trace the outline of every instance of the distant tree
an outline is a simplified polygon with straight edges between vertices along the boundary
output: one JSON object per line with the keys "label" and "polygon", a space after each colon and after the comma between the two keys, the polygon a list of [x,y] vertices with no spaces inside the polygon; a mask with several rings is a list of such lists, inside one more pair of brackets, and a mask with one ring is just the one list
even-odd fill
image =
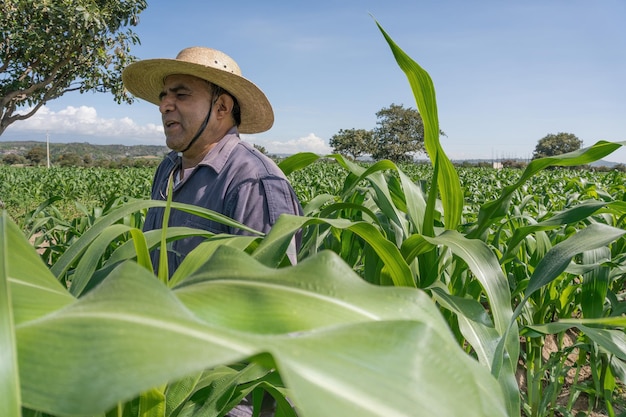
{"label": "distant tree", "polygon": [[47,152],[45,148],[40,146],[35,146],[26,153],[25,158],[29,161],[31,165],[39,165],[44,162],[47,158]]}
{"label": "distant tree", "polygon": [[533,153],[532,159],[538,159],[538,158],[554,156],[574,151],[579,149],[582,147],[583,141],[578,138],[573,134],[560,132],[556,134],[549,134],[539,140]]}
{"label": "distant tree", "polygon": [[92,156],[90,154],[86,154],[82,156],[83,164],[83,165],[87,167],[92,166],[94,161]]}
{"label": "distant tree", "polygon": [[8,153],[3,156],[2,160],[3,164],[8,165],[24,164],[27,160],[22,156],[18,154],[14,153]]}
{"label": "distant tree", "polygon": [[513,168],[518,169],[525,168],[527,164],[525,162],[517,160],[511,159],[506,159],[501,162],[503,167],[506,168]]}
{"label": "distant tree", "polygon": [[424,126],[422,118],[418,111],[412,108],[405,108],[401,105],[392,104],[390,107],[381,109],[376,115],[378,119],[376,128],[373,131],[375,146],[372,153],[372,157],[377,160],[386,159],[396,162],[412,160],[413,156],[412,154],[424,151]]}
{"label": "distant tree", "polygon": [[94,167],[103,168],[110,168],[111,166],[111,160],[103,158],[99,158],[95,160],[93,164]]}
{"label": "distant tree", "polygon": [[128,167],[134,167],[134,159],[127,157],[125,157],[123,158],[117,162],[117,167],[123,168]]}
{"label": "distant tree", "polygon": [[269,154],[268,153],[265,147],[261,145],[256,144],[252,145],[258,150],[265,155]]}
{"label": "distant tree", "polygon": [[65,153],[61,155],[56,161],[57,164],[62,167],[70,167],[83,166],[83,159],[79,154],[72,152],[68,152],[70,153]]}
{"label": "distant tree", "polygon": [[374,137],[372,131],[363,129],[340,129],[339,132],[331,137],[329,143],[333,148],[333,152],[349,156],[355,159],[363,155],[372,153],[374,149]]}
{"label": "distant tree", "polygon": [[[138,43],[140,39],[126,26],[138,24],[138,14],[148,6],[146,0],[70,0],[62,1],[3,0],[0,4],[0,136],[12,122],[29,118],[45,103],[70,91],[93,92],[111,91],[117,102],[132,102],[132,97],[125,92],[121,80],[121,70],[136,58],[130,54],[130,46]],[[27,108],[27,112],[15,112],[22,107]]]}

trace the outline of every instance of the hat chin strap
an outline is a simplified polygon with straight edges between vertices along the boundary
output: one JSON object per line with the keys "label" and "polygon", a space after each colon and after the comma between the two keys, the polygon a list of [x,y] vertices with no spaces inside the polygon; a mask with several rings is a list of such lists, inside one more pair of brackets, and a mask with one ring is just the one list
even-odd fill
{"label": "hat chin strap", "polygon": [[211,100],[211,104],[207,115],[199,129],[195,135],[191,140],[188,145],[185,149],[179,152],[179,155],[181,155],[188,150],[189,150],[192,145],[193,145],[203,132],[208,124],[211,115],[214,102],[215,101]]}

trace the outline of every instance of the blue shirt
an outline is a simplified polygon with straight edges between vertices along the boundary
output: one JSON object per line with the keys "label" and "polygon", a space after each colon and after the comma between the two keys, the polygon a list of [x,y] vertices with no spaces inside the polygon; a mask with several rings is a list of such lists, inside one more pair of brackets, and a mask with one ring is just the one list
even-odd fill
{"label": "blue shirt", "polygon": [[[298,215],[302,215],[302,208],[294,191],[284,174],[272,160],[248,143],[241,141],[234,127],[207,154],[199,164],[178,183],[173,188],[172,201],[191,204],[216,211],[260,232],[268,232],[282,213]],[[251,234],[238,228],[234,228],[178,210],[173,209],[170,214],[169,226],[183,226],[206,230],[213,233],[242,234]],[[157,168],[152,187],[151,198],[157,200],[166,200],[169,175],[174,171],[181,169],[181,157],[175,152],[170,152]],[[167,253],[170,277],[187,254],[203,241],[203,237],[191,237],[173,241]],[[164,208],[150,208],[144,224],[144,231],[162,228]],[[155,250],[151,254],[153,266],[157,271],[159,251]]]}

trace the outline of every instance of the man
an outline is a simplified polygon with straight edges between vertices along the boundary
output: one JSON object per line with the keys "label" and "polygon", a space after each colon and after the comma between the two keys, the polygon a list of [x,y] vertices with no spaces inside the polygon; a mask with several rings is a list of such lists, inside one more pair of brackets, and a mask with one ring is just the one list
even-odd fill
{"label": "man", "polygon": [[[139,61],[128,66],[122,74],[125,87],[134,95],[159,106],[168,147],[172,150],[157,168],[151,192],[152,199],[166,200],[170,176],[173,182],[172,200],[204,207],[225,215],[260,232],[268,232],[282,213],[302,215],[302,208],[289,182],[275,163],[252,146],[240,140],[239,133],[259,133],[270,129],[274,119],[272,107],[263,92],[254,84],[243,77],[237,63],[224,53],[210,48],[194,47],[182,50],[175,59],[155,59]],[[177,210],[172,210],[168,226],[187,226],[215,233],[248,234],[242,230]],[[174,241],[168,248],[169,275],[172,275],[186,255],[202,241],[201,236]],[[144,230],[161,229],[163,220],[164,208],[151,208],[146,217]],[[156,271],[159,257],[158,250],[152,252],[152,261]],[[295,262],[295,242],[288,255]]]}

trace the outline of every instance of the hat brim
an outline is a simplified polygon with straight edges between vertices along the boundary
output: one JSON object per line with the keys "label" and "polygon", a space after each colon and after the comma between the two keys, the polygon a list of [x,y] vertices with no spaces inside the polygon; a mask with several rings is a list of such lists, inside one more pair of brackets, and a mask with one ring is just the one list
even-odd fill
{"label": "hat brim", "polygon": [[133,63],[124,69],[122,76],[124,86],[131,94],[159,106],[160,101],[159,96],[162,91],[165,78],[170,75],[177,74],[191,75],[208,81],[225,89],[237,99],[241,112],[241,122],[238,128],[239,132],[248,134],[259,133],[269,130],[272,126],[274,121],[274,114],[270,103],[266,96],[255,84],[243,77],[232,73],[202,65],[174,59],[149,59]]}

